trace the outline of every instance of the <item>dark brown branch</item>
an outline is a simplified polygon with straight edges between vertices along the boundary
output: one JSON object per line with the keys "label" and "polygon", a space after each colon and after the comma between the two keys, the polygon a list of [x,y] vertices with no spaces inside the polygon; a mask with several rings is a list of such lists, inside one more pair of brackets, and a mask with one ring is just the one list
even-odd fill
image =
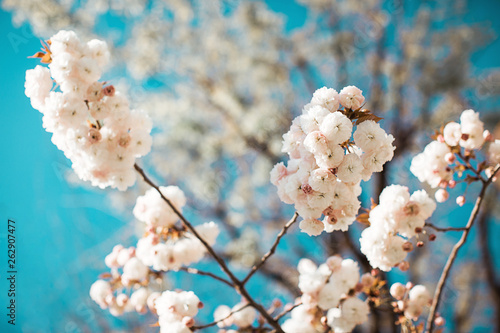
{"label": "dark brown branch", "polygon": [[440,278],[437,285],[427,321],[426,332],[428,333],[432,332],[434,325],[434,320],[441,296],[442,290],[449,275],[452,266],[457,256],[458,251],[465,243],[483,202],[486,191],[488,187],[491,183],[494,177],[500,168],[500,166],[497,166],[487,181],[483,181],[483,185],[470,216],[465,230],[460,239],[453,248],[449,256]]}
{"label": "dark brown branch", "polygon": [[199,240],[209,253],[219,265],[222,270],[230,279],[234,285],[234,289],[243,297],[247,300],[249,304],[257,310],[268,322],[271,326],[275,328],[277,332],[284,333],[278,322],[276,322],[263,306],[255,302],[239,279],[233,274],[224,261],[214,250],[199,234],[193,226],[173,204],[168,198],[166,198],[160,190],[159,186],[154,183],[145,173],[143,169],[136,164],[133,165],[136,171],[141,175],[145,182],[155,189],[159,193],[161,197],[174,212],[190,232]]}
{"label": "dark brown branch", "polygon": [[275,320],[278,321],[293,310],[294,309],[303,304],[300,302],[296,304],[295,304],[289,308],[281,312],[280,314],[275,317]]}
{"label": "dark brown branch", "polygon": [[245,305],[238,309],[230,312],[227,316],[223,318],[205,325],[198,326],[194,326],[190,329],[194,330],[198,329],[202,329],[214,326],[223,321],[229,318],[234,314],[250,306],[250,304],[245,304]]}
{"label": "dark brown branch", "polygon": [[296,212],[293,216],[285,225],[278,235],[274,243],[269,251],[262,257],[260,262],[252,267],[252,269],[242,281],[242,285],[245,285],[248,281],[259,269],[259,268],[263,266],[269,258],[270,257],[274,254],[279,243],[281,239],[286,233],[289,228],[295,223],[298,217],[298,213]]}
{"label": "dark brown branch", "polygon": [[209,276],[228,285],[229,286],[234,288],[234,284],[229,281],[210,272],[202,271],[195,268],[187,267],[182,267],[178,270],[182,271],[192,274],[204,276]]}
{"label": "dark brown branch", "polygon": [[491,214],[491,210],[496,202],[497,191],[486,199],[484,212],[480,217],[478,221],[478,226],[479,244],[482,262],[486,272],[486,280],[492,293],[492,298],[495,306],[497,331],[500,331],[500,285],[497,281],[494,262],[490,249],[489,240],[488,220]]}
{"label": "dark brown branch", "polygon": [[435,230],[440,232],[455,231],[464,231],[468,229],[465,227],[443,227],[445,228],[435,226],[434,224],[428,222],[424,224],[426,225],[425,226],[429,227]]}

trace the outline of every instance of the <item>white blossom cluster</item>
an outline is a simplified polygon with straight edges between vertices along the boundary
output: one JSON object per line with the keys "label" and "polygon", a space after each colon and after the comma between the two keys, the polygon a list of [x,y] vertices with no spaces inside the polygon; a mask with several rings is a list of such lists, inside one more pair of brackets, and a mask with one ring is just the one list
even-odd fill
{"label": "white blossom cluster", "polygon": [[[139,240],[137,244],[137,255],[147,266],[151,266],[156,271],[178,270],[182,266],[186,266],[199,261],[205,254],[206,250],[202,243],[190,232],[175,229],[175,224],[178,220],[178,216],[174,212],[161,197],[155,189],[149,189],[144,196],[137,197],[137,202],[133,211],[136,218],[147,225],[147,235]],[[183,192],[177,186],[159,187],[162,194],[181,212],[186,200]],[[208,222],[195,227],[200,236],[210,245],[214,244],[219,232],[218,226],[213,222]]]}
{"label": "white blossom cluster", "polygon": [[[232,326],[236,326],[240,329],[251,327],[256,318],[256,313],[255,309],[249,306],[243,301],[230,308],[229,306],[223,305],[218,306],[214,312],[214,320],[218,321],[217,326],[221,328],[226,328]],[[232,331],[226,332],[228,333]]]}
{"label": "white blossom cluster", "polygon": [[[99,82],[103,69],[109,61],[109,53],[106,42],[94,39],[86,43],[81,42],[74,32],[62,30],[50,38],[47,53],[50,58],[49,68],[38,66],[26,72],[25,93],[31,100],[32,106],[43,114],[43,127],[52,134],[52,141],[72,162],[72,166],[79,178],[102,188],[109,186],[123,190],[134,184],[136,177],[134,169],[135,159],[145,155],[150,151],[152,140],[150,135],[152,123],[147,115],[140,111],[130,109],[127,97],[114,90],[113,85],[105,86],[105,82]],[[61,91],[53,89],[54,81]]]}
{"label": "white blossom cluster", "polygon": [[[360,181],[370,179],[372,173],[382,171],[383,165],[393,157],[393,135],[388,135],[374,120],[366,120],[359,123],[354,131],[353,121],[347,116],[355,112],[359,112],[364,100],[361,90],[353,86],[344,87],[339,94],[334,89],[323,87],[314,93],[311,102],[304,107],[302,115],[294,119],[290,129],[284,136],[282,151],[288,153],[290,158],[286,166],[282,163],[277,163],[271,172],[271,182],[277,186],[280,199],[285,203],[294,204],[297,211],[304,220],[299,224],[302,231],[312,235],[320,235],[322,231],[331,232],[335,230],[345,231],[353,222],[360,207],[360,202],[357,198],[361,192]],[[318,220],[324,214],[324,220]],[[339,111],[340,105],[345,108]]]}
{"label": "white blossom cluster", "polygon": [[[182,266],[186,266],[201,260],[207,251],[199,239],[183,228],[177,227],[178,217],[175,213],[166,203],[155,189],[150,189],[142,196],[137,198],[137,203],[134,209],[134,216],[146,224],[146,234],[138,240],[136,247],[125,248],[121,245],[114,246],[113,250],[105,259],[105,265],[111,269],[111,273],[106,275],[111,281],[99,280],[92,285],[90,292],[91,298],[103,308],[109,308],[112,315],[120,315],[124,312],[135,310],[142,313],[146,311],[146,304],[154,313],[154,299],[148,301],[149,297],[153,298],[158,296],[157,290],[162,287],[157,285],[163,278],[162,271],[177,270]],[[183,192],[177,186],[159,187],[162,193],[181,213],[186,200]],[[218,226],[212,221],[195,227],[197,232],[209,245],[213,245],[219,233]],[[164,315],[164,321],[168,322],[170,317]],[[129,288],[131,290],[130,303],[128,293]],[[181,323],[171,323],[180,327]]]}
{"label": "white blossom cluster", "polygon": [[412,283],[405,285],[398,283],[394,283],[390,289],[390,293],[397,301],[396,305],[398,311],[403,313],[405,317],[411,320],[417,320],[422,314],[425,308],[429,306],[432,299],[430,294],[426,287],[422,285],[415,285],[414,287]]}
{"label": "white blossom cluster", "polygon": [[154,302],[156,311],[159,317],[160,333],[190,333],[193,331],[189,328],[194,325],[194,321],[193,317],[198,313],[198,309],[203,307],[203,303],[199,299],[192,291],[182,291],[178,292],[174,291],[164,291]]}
{"label": "white blossom cluster", "polygon": [[149,286],[150,270],[141,260],[137,258],[134,247],[125,248],[121,245],[116,245],[110,254],[106,257],[105,262],[107,266],[112,269],[109,275],[109,280],[101,279],[97,280],[90,288],[90,297],[103,309],[109,309],[110,313],[115,316],[121,315],[125,312],[136,311],[140,313],[146,313],[148,304],[152,304],[150,298],[156,295],[153,285]]}
{"label": "white blossom cluster", "polygon": [[[445,188],[454,188],[457,182],[452,178],[457,171],[461,172],[465,170],[458,167],[461,164],[466,164],[469,158],[476,158],[471,152],[481,150],[485,146],[485,142],[490,142],[487,153],[486,152],[488,165],[494,166],[500,162],[500,140],[494,140],[492,135],[488,130],[484,130],[484,124],[479,118],[479,113],[469,109],[462,112],[460,119],[460,123],[452,122],[448,122],[437,138],[426,146],[423,152],[415,156],[412,161],[410,169],[413,174],[422,182],[426,182],[433,188],[441,187],[435,194],[437,202],[443,202],[447,200],[449,195]],[[463,196],[457,198],[458,205],[463,205],[465,200]]]}
{"label": "white blossom cluster", "polygon": [[[360,238],[361,252],[366,255],[372,267],[387,271],[391,270],[391,268],[403,262],[406,257],[408,251],[411,251],[412,246],[409,240],[416,235],[425,226],[425,220],[429,218],[436,208],[436,204],[424,190],[416,191],[410,195],[408,188],[400,185],[390,185],[383,190],[380,196],[379,204],[370,211],[369,216],[370,226],[363,231]],[[406,270],[404,265],[399,267]]]}
{"label": "white blossom cluster", "polygon": [[292,310],[290,319],[286,320],[282,326],[285,333],[311,333],[324,332],[324,327],[321,319],[326,311],[326,323],[336,332],[351,332],[355,326],[363,323],[368,319],[369,309],[368,303],[355,296],[363,289],[365,282],[367,287],[371,286],[372,280],[363,276],[360,283],[359,265],[351,259],[342,260],[338,255],[327,259],[326,263],[316,266],[310,259],[302,259],[298,264],[299,276],[299,287],[302,293],[301,300],[302,304]]}

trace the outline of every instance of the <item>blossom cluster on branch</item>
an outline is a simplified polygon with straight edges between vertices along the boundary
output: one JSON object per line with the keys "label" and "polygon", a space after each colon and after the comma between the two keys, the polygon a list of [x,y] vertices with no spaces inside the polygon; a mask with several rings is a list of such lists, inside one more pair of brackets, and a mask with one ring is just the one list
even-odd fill
{"label": "blossom cluster on branch", "polygon": [[[311,102],[304,107],[302,115],[294,119],[290,129],[283,137],[283,152],[287,152],[290,158],[286,166],[282,163],[278,163],[271,172],[271,182],[278,187],[278,194],[283,202],[295,205],[295,209],[305,219],[299,224],[302,231],[315,236],[321,234],[323,230],[330,232],[337,230],[346,231],[356,218],[360,205],[358,198],[361,192],[360,184],[361,180],[369,180],[373,172],[380,172],[386,162],[392,159],[395,147],[391,144],[395,139],[386,133],[376,122],[379,118],[362,108],[364,100],[361,90],[353,86],[344,87],[338,94],[334,89],[323,87],[314,93]],[[324,218],[320,221],[322,214]]]}
{"label": "blossom cluster on branch", "polygon": [[[482,180],[481,172],[485,172],[486,176],[491,176],[493,169],[500,161],[500,140],[494,140],[493,136],[488,130],[484,130],[484,124],[479,118],[479,113],[470,109],[462,112],[459,123],[449,122],[436,133],[435,140],[429,143],[422,152],[414,157],[411,164],[410,171],[422,182],[426,182],[433,188],[439,187],[435,194],[437,202],[445,202],[449,197],[448,188],[454,188],[459,181],[471,182]],[[465,203],[465,197],[461,195],[456,200],[457,204],[461,206]],[[481,162],[477,160],[482,152],[486,158]],[[464,174],[465,178],[460,180]]]}
{"label": "blossom cluster on branch", "polygon": [[86,43],[81,42],[74,32],[62,30],[50,38],[43,52],[39,52],[34,56],[41,58],[42,62],[49,63],[49,68],[39,66],[26,72],[25,93],[31,100],[32,106],[43,114],[43,127],[52,134],[52,141],[72,162],[72,166],[79,178],[102,188],[109,186],[124,190],[135,183],[136,175],[133,166],[137,158],[146,155],[150,150],[152,142],[151,136],[152,122],[146,114],[140,111],[130,109],[127,97],[114,90],[114,86],[99,82],[103,69],[109,61],[109,52],[105,42],[98,40],[92,40]]}
{"label": "blossom cluster on branch", "polygon": [[409,240],[422,232],[425,224],[425,220],[428,219],[436,208],[436,204],[428,195],[424,190],[416,191],[410,195],[408,188],[400,185],[392,185],[385,188],[380,195],[379,205],[370,210],[369,217],[370,226],[363,231],[360,238],[361,250],[366,256],[372,267],[388,271],[393,267],[398,265],[404,271],[408,269],[408,262],[404,261],[408,252],[413,249],[413,245]]}

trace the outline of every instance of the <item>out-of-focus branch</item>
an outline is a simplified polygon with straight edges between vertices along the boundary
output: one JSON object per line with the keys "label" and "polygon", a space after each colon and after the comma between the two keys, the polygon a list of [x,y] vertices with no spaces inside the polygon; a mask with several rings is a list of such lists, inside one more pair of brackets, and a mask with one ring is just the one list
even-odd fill
{"label": "out-of-focus branch", "polygon": [[426,332],[428,333],[432,332],[434,325],[434,320],[441,296],[442,290],[449,275],[452,266],[457,256],[458,251],[465,243],[478,214],[481,206],[484,200],[485,194],[488,187],[491,183],[496,174],[500,168],[500,166],[497,166],[487,181],[483,181],[483,184],[475,205],[472,211],[465,229],[460,239],[453,248],[449,256],[440,278],[437,285],[427,321]]}
{"label": "out-of-focus branch", "polygon": [[489,242],[488,223],[488,219],[490,218],[493,207],[496,202],[498,192],[496,189],[491,195],[486,198],[485,203],[485,208],[478,221],[478,225],[479,243],[482,261],[486,274],[486,280],[491,291],[490,296],[491,294],[495,308],[495,314],[497,330],[500,330],[500,283],[498,283],[495,271],[495,267]]}

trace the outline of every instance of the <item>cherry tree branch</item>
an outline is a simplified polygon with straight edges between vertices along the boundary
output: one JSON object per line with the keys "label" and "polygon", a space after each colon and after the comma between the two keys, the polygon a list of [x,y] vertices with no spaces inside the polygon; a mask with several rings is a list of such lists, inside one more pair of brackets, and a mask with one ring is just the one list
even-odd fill
{"label": "cherry tree branch", "polygon": [[297,221],[298,215],[297,211],[293,216],[285,225],[278,235],[274,243],[269,251],[262,257],[260,262],[252,267],[252,269],[242,281],[242,285],[245,285],[248,281],[259,269],[259,268],[263,266],[269,258],[270,257],[274,254],[279,243],[281,239],[286,233],[289,228]]}
{"label": "cherry tree branch", "polygon": [[467,227],[440,227],[433,225],[435,224],[430,223],[427,222],[426,224],[425,222],[425,226],[429,227],[435,230],[440,232],[455,231],[463,231],[467,230]]}
{"label": "cherry tree branch", "polygon": [[256,302],[249,294],[239,279],[233,274],[224,261],[206,241],[199,234],[194,227],[172,203],[168,198],[166,198],[160,190],[159,186],[154,183],[145,173],[143,169],[136,164],[134,164],[135,170],[140,174],[144,181],[157,191],[161,197],[174,212],[190,232],[199,240],[209,253],[219,265],[223,272],[229,277],[233,284],[236,291],[247,300],[249,304],[257,310],[277,332],[284,333],[278,322],[268,313],[264,307]]}
{"label": "cherry tree branch", "polygon": [[250,306],[250,304],[245,304],[245,305],[240,308],[239,308],[236,310],[232,311],[225,317],[215,321],[208,324],[203,325],[199,326],[194,326],[191,328],[195,330],[198,329],[202,329],[214,326],[223,321],[229,318],[234,314],[241,311],[246,308]]}
{"label": "cherry tree branch", "polygon": [[293,310],[294,309],[303,304],[301,303],[303,302],[299,302],[288,308],[283,311],[275,317],[275,320],[278,321]]}
{"label": "cherry tree branch", "polygon": [[469,218],[469,220],[460,239],[453,248],[449,256],[439,280],[435,292],[427,321],[426,332],[428,333],[432,332],[434,325],[434,320],[444,286],[456,257],[459,250],[465,243],[472,227],[479,212],[482,203],[483,203],[486,191],[496,174],[500,168],[499,164],[494,170],[488,180],[484,181],[479,195]]}
{"label": "cherry tree branch", "polygon": [[234,284],[229,281],[210,272],[202,271],[195,268],[187,267],[182,267],[178,270],[182,271],[192,274],[204,276],[209,276],[228,285],[229,286],[234,288]]}

